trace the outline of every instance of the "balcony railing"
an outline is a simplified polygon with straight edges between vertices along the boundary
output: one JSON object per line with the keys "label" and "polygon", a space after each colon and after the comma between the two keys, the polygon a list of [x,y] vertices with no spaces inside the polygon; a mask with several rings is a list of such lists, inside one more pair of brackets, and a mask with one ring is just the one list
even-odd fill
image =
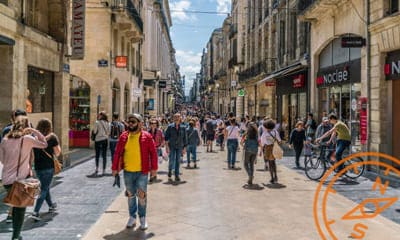
{"label": "balcony railing", "polygon": [[132,17],[137,25],[141,31],[142,33],[143,31],[143,22],[139,13],[135,6],[132,2],[132,0],[112,0],[111,2],[111,6],[112,10],[121,10],[126,9],[127,13]]}
{"label": "balcony railing", "polygon": [[305,11],[317,1],[318,0],[299,0],[298,3],[298,10],[300,15],[304,14]]}
{"label": "balcony railing", "polygon": [[266,73],[267,71],[265,62],[259,62],[251,67],[239,73],[239,81],[243,81],[242,82],[250,79],[263,73]]}

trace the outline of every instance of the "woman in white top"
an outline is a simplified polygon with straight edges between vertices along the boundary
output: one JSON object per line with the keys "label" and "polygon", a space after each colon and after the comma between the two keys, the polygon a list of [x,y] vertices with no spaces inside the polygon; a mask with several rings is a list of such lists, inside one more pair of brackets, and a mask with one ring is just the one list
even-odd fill
{"label": "woman in white top", "polygon": [[230,126],[227,126],[225,132],[225,137],[227,144],[228,153],[227,155],[228,165],[228,169],[235,169],[236,155],[239,143],[238,140],[240,134],[240,130],[238,126],[236,124],[236,120],[231,118],[230,122]]}
{"label": "woman in white top", "polygon": [[278,131],[274,129],[275,127],[275,123],[274,121],[270,119],[271,120],[264,121],[263,126],[264,127],[263,132],[261,138],[261,144],[263,147],[264,157],[264,161],[268,162],[271,176],[271,180],[270,181],[272,184],[277,182],[278,181],[277,174],[277,169],[275,159],[272,152],[274,143],[276,140],[279,144],[281,141],[281,139]]}
{"label": "woman in white top", "polygon": [[[95,142],[95,156],[96,168],[94,173],[90,175],[86,176],[89,177],[98,177],[104,175],[106,170],[107,160],[107,155],[108,139],[110,132],[110,123],[109,125],[107,114],[103,111],[101,111],[98,116],[98,118],[96,122],[95,123],[93,131],[96,133]],[[100,153],[103,159],[103,174],[101,175],[98,174],[99,167],[99,163]]]}

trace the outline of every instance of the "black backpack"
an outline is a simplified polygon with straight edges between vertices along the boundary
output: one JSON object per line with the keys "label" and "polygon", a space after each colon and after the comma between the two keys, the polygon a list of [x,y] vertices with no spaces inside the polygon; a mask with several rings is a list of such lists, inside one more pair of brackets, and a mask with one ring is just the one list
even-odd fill
{"label": "black backpack", "polygon": [[110,137],[113,139],[119,139],[119,135],[120,137],[122,130],[121,132],[121,128],[118,122],[112,122],[111,124],[111,128]]}

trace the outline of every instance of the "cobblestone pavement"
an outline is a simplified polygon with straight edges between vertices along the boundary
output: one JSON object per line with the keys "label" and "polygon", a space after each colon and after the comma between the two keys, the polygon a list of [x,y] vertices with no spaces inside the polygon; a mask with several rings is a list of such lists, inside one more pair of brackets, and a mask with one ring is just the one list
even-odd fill
{"label": "cobblestone pavement", "polygon": [[[278,165],[279,185],[269,185],[269,174],[263,171],[264,162],[259,159],[256,167],[254,188],[246,186],[247,176],[244,169],[227,170],[226,152],[205,153],[204,149],[200,146],[198,157],[200,158],[199,169],[185,169],[183,164],[182,183],[178,185],[168,183],[166,173],[167,162],[160,166],[159,178],[162,182],[148,186],[148,220],[150,227],[146,233],[136,230],[126,230],[125,225],[128,217],[127,202],[121,189],[112,187],[113,177],[89,178],[85,177],[94,169],[94,160],[90,160],[65,171],[56,178],[52,193],[59,207],[57,214],[48,214],[46,203],[42,208],[43,221],[35,222],[27,216],[22,234],[25,239],[37,240],[42,239],[81,239],[90,240],[105,239],[109,240],[130,239],[202,239],[207,240],[224,239],[320,239],[314,226],[312,211],[314,194],[317,183],[306,178],[302,170],[294,170],[294,157],[285,157]],[[335,202],[328,209],[341,213],[356,204],[348,199],[359,202],[366,197],[378,197],[371,189],[373,182],[366,178],[361,178],[355,183],[340,182],[334,186],[341,195],[335,196]],[[378,216],[370,227],[366,239],[397,239],[394,234],[400,231],[399,225],[382,217]],[[0,240],[10,239],[10,224],[5,224],[6,206],[0,205]],[[398,211],[399,207],[397,203],[382,214],[399,223]],[[336,231],[347,237],[352,225],[342,223]],[[398,190],[389,187],[386,194],[399,196]],[[238,167],[243,168],[242,152],[238,152]],[[29,207],[28,212],[33,210]]]}
{"label": "cobblestone pavement", "polygon": [[[42,221],[38,222],[34,222],[29,216],[33,209],[28,207],[23,230],[22,235],[26,240],[65,240],[80,239],[83,234],[93,225],[109,206],[122,190],[112,187],[113,178],[109,176],[98,178],[87,178],[86,176],[94,171],[94,158],[63,172],[56,177],[51,192],[53,199],[58,205],[58,212],[53,214],[47,213],[49,207],[44,203],[41,210],[42,214]],[[7,207],[2,204],[0,210],[0,240],[9,240],[11,237],[11,224],[6,224],[5,222]],[[107,171],[111,176],[111,170]]]}
{"label": "cobblestone pavement", "polygon": [[[255,176],[255,185],[251,189],[246,185],[247,177],[244,169],[233,171],[227,169],[226,152],[208,153],[201,147],[199,151],[201,160],[199,165],[201,169],[184,169],[182,177],[184,182],[178,185],[170,184],[166,181],[166,164],[162,164],[160,177],[163,183],[150,185],[148,195],[148,215],[149,229],[145,233],[139,230],[124,229],[128,216],[126,198],[121,194],[113,203],[106,212],[85,236],[83,240],[100,239],[112,240],[133,239],[192,239],[211,240],[240,239],[259,240],[269,239],[273,240],[290,239],[320,239],[314,224],[313,211],[314,194],[317,187],[317,183],[306,178],[301,171],[293,171],[291,168],[292,156],[279,162],[278,170],[279,184],[269,185],[269,174],[263,171],[263,161],[258,160]],[[367,224],[369,228],[365,239],[398,239],[399,225],[381,216],[377,217]],[[339,194],[332,197],[332,203],[326,208],[333,218],[338,219],[351,209],[358,205]],[[351,221],[342,221],[336,224],[334,230],[339,239],[348,239],[355,223]],[[238,167],[242,167],[242,151],[238,155]],[[368,182],[366,178],[361,182]],[[364,191],[359,191],[359,196]]]}

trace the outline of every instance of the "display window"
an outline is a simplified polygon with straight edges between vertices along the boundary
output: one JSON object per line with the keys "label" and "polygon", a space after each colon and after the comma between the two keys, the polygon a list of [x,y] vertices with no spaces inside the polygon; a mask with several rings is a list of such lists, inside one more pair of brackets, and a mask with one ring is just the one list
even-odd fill
{"label": "display window", "polygon": [[53,102],[54,76],[53,72],[48,71],[40,69],[33,67],[28,67],[28,88],[26,91],[26,113],[38,113],[53,112]]}
{"label": "display window", "polygon": [[90,141],[89,142],[90,122],[90,88],[88,84],[84,81],[74,77],[71,81],[70,94],[70,123],[69,142],[70,147],[89,147]]}

